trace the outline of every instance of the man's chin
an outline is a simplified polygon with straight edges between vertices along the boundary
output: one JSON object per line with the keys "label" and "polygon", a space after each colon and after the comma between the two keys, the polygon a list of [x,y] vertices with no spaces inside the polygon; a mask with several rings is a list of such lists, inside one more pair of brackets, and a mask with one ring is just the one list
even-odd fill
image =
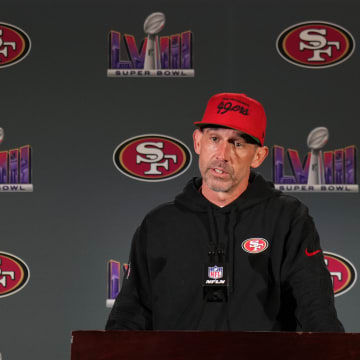
{"label": "man's chin", "polygon": [[215,192],[227,192],[232,188],[232,184],[231,184],[227,181],[222,180],[206,179],[206,184],[210,190],[211,190]]}
{"label": "man's chin", "polygon": [[208,188],[211,188],[209,189],[215,192],[219,192],[226,193],[230,190],[229,188],[219,187],[212,186]]}

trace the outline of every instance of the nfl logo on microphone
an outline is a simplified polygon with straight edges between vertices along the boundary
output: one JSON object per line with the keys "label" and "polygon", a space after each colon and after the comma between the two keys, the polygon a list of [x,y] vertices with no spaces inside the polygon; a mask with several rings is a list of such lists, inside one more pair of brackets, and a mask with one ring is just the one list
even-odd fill
{"label": "nfl logo on microphone", "polygon": [[221,279],[223,276],[223,267],[213,266],[215,267],[208,267],[208,277],[212,279]]}

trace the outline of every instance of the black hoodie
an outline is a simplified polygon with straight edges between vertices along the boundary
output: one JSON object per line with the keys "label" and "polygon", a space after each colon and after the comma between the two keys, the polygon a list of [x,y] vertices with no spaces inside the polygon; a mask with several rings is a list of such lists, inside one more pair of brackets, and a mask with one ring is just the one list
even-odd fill
{"label": "black hoodie", "polygon": [[[300,201],[277,190],[259,174],[251,173],[247,190],[231,204],[221,208],[209,202],[199,191],[201,179],[196,177],[189,182],[182,193],[176,197],[174,202],[161,205],[149,213],[135,233],[130,254],[130,266],[119,295],[109,316],[105,329],[151,330],[226,330],[249,331],[345,331],[337,318],[330,275],[325,265],[316,229],[307,209]],[[208,302],[203,298],[204,265],[209,263],[209,252],[212,248],[224,250],[230,279],[228,300],[221,302]],[[247,246],[255,239],[255,248]],[[256,241],[261,241],[262,249],[256,246]]]}

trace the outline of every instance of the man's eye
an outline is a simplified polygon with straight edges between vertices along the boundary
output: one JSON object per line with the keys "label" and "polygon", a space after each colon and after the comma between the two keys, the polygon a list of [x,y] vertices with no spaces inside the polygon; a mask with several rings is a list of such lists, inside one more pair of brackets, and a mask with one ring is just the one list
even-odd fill
{"label": "man's eye", "polygon": [[235,147],[242,147],[243,145],[243,143],[241,142],[235,141],[234,143]]}
{"label": "man's eye", "polygon": [[211,141],[215,142],[219,139],[217,137],[213,136],[209,139],[211,139]]}

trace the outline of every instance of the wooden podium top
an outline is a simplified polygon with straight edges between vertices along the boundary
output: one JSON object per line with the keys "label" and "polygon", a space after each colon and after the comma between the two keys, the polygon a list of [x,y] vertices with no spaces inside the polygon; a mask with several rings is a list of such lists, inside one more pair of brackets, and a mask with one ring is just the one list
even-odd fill
{"label": "wooden podium top", "polygon": [[254,360],[258,359],[273,360],[360,360],[360,333],[310,333],[276,332],[210,332],[188,331],[74,331],[72,335],[71,360],[133,360],[137,359],[176,360],[229,359]]}

